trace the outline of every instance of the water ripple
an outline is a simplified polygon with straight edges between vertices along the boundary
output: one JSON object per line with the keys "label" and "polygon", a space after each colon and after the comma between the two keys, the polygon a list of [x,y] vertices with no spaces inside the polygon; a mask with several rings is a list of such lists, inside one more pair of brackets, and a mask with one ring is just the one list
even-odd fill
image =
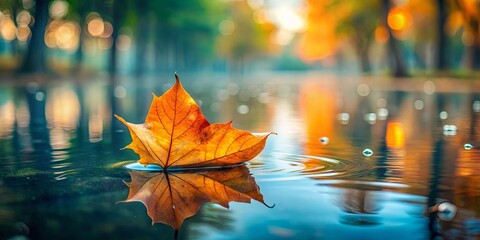
{"label": "water ripple", "polygon": [[255,174],[262,176],[270,180],[290,180],[301,179],[306,177],[311,178],[348,178],[359,177],[367,174],[375,169],[368,159],[358,158],[333,158],[325,156],[320,156],[304,155],[285,153],[273,153],[269,154],[263,154],[250,162],[250,167]]}

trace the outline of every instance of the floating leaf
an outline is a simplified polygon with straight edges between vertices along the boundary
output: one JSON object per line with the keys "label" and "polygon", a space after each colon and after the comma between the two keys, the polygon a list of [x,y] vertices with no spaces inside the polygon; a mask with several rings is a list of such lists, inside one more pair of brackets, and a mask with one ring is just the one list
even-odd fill
{"label": "floating leaf", "polygon": [[206,120],[197,104],[181,85],[177,75],[175,73],[176,81],[173,87],[159,97],[154,96],[149,112],[144,123],[140,124],[129,123],[119,116],[114,115],[127,126],[132,138],[132,143],[125,147],[131,149],[141,156],[139,162],[144,165],[153,164],[159,165],[166,169],[171,166],[182,167],[222,166],[243,163],[253,158],[263,150],[266,140],[270,133],[256,134],[233,128],[231,122],[223,124],[211,124]]}
{"label": "floating leaf", "polygon": [[131,183],[126,183],[130,190],[127,199],[123,202],[131,202],[138,201],[144,204],[153,223],[163,223],[171,226],[177,231],[185,219],[196,214],[203,203],[209,202],[216,203],[224,207],[229,208],[229,202],[233,201],[238,202],[250,203],[252,198],[264,204],[263,197],[258,188],[253,177],[251,176],[247,167],[243,165],[234,168],[218,170],[209,170],[198,172],[179,172],[175,174],[166,172],[152,172],[134,171],[130,172],[131,179]]}

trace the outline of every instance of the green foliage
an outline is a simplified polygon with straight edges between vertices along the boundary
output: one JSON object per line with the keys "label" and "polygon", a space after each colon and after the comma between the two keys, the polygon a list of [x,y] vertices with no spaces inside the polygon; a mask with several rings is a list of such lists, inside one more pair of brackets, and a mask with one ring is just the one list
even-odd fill
{"label": "green foliage", "polygon": [[249,58],[267,53],[269,49],[269,39],[270,35],[275,29],[273,25],[268,23],[259,23],[255,21],[253,16],[254,12],[244,1],[231,1],[229,8],[229,19],[234,25],[234,31],[230,34],[225,35],[219,39],[219,49],[221,54],[234,62],[234,64],[242,64],[243,61]]}

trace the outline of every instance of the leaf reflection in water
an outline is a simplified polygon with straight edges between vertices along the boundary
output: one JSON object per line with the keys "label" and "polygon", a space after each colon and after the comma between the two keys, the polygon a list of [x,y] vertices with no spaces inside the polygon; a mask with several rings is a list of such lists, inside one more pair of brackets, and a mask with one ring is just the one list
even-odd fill
{"label": "leaf reflection in water", "polygon": [[196,214],[203,203],[212,202],[228,208],[231,201],[238,202],[250,203],[252,199],[256,200],[267,206],[264,202],[263,197],[255,180],[245,165],[227,169],[196,171],[197,172],[190,171],[173,173],[167,172],[153,172],[131,171],[130,174],[132,181],[125,184],[130,188],[128,198],[123,202],[142,202],[147,209],[147,213],[152,220],[152,224],[157,223],[164,223],[178,230],[186,218],[190,217]]}

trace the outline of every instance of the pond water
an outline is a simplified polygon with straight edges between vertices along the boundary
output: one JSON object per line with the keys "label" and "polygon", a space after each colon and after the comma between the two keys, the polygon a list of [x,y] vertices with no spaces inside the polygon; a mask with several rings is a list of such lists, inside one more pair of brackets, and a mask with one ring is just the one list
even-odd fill
{"label": "pond water", "polygon": [[[232,120],[234,127],[254,132],[278,132],[269,138],[263,152],[244,166],[223,170],[204,170],[170,173],[169,178],[192,179],[202,176],[232,188],[252,188],[251,199],[232,201],[227,208],[204,199],[198,212],[184,221],[177,234],[179,239],[470,239],[480,238],[480,91],[477,82],[442,79],[412,79],[396,81],[384,78],[339,77],[323,74],[258,74],[242,81],[227,81],[224,76],[181,75],[185,88],[197,102],[210,122],[226,122]],[[119,150],[131,141],[128,129],[111,116],[114,112],[130,122],[142,123],[149,108],[152,92],[159,96],[174,83],[173,76],[141,79],[107,79],[56,79],[41,85],[28,79],[2,82],[0,91],[0,239],[172,239],[176,233],[170,225],[154,223],[141,202],[125,202],[132,187],[123,182],[141,181],[140,176],[163,178],[163,173],[130,171],[125,166],[139,159],[131,150]],[[219,174],[238,170],[244,174],[234,179],[236,186],[219,179]],[[197,203],[185,202],[187,207]]]}

